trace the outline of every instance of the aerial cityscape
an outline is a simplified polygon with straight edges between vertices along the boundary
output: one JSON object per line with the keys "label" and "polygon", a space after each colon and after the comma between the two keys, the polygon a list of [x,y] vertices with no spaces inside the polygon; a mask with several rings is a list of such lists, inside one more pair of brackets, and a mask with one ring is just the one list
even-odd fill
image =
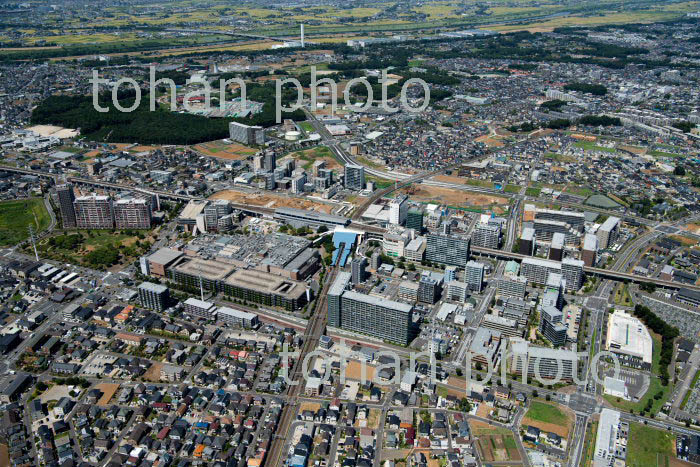
{"label": "aerial cityscape", "polygon": [[700,465],[700,1],[442,0],[261,0],[223,1],[141,0],[92,2],[1,1],[0,7],[0,466],[289,467],[634,467]]}

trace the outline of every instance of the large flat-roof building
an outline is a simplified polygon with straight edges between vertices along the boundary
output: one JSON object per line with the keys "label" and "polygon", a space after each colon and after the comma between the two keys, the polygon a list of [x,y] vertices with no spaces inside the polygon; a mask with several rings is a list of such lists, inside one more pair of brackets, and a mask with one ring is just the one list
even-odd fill
{"label": "large flat-roof building", "polygon": [[365,183],[365,178],[364,167],[360,165],[350,164],[345,165],[344,176],[345,174],[344,186],[349,189],[359,191],[364,189]]}
{"label": "large flat-roof building", "polygon": [[239,269],[227,278],[221,285],[223,293],[229,296],[253,303],[284,308],[289,311],[297,310],[304,306],[309,300],[308,293],[304,283],[292,280],[261,271]]}
{"label": "large flat-roof building", "polygon": [[151,275],[159,277],[166,277],[166,270],[179,259],[184,255],[181,251],[168,248],[162,248],[157,251],[146,258],[148,265],[148,269]]}
{"label": "large flat-roof building", "polygon": [[581,259],[587,267],[592,267],[596,264],[599,241],[597,236],[590,233],[585,235],[581,252]]}
{"label": "large flat-roof building", "polygon": [[511,362],[511,370],[520,376],[523,371],[523,362],[527,361],[528,373],[528,377],[532,377],[539,378],[543,380],[551,380],[572,381],[575,373],[578,371],[577,356],[576,352],[560,349],[553,349],[545,347],[539,347],[531,346],[526,340],[519,338],[512,338],[510,341],[512,353]]}
{"label": "large flat-roof building", "polygon": [[617,465],[616,460],[621,460],[623,465],[626,458],[627,444],[627,435],[629,426],[626,422],[622,422],[620,418],[620,412],[603,407],[600,414],[593,458],[593,467],[608,467],[612,465]]}
{"label": "large flat-roof building", "polygon": [[522,231],[521,236],[519,240],[519,250],[520,254],[529,256],[533,256],[536,248],[535,231],[532,227],[525,227]]}
{"label": "large flat-roof building", "polygon": [[259,324],[259,319],[257,314],[247,312],[226,307],[219,307],[217,310],[217,322],[233,326],[236,326],[246,328],[256,328]]}
{"label": "large flat-roof building", "polygon": [[339,226],[343,227],[348,225],[350,221],[349,219],[345,217],[322,213],[314,211],[301,210],[292,208],[276,208],[274,215],[274,219],[300,225],[306,225],[319,226],[324,225],[328,227],[332,227]]}
{"label": "large flat-roof building", "polygon": [[479,223],[474,229],[472,236],[472,243],[476,246],[493,249],[498,249],[500,242],[500,237],[501,229],[499,225]]}
{"label": "large flat-roof building", "polygon": [[202,318],[207,320],[212,321],[216,318],[217,308],[213,303],[190,297],[184,302],[183,311],[188,315]]}
{"label": "large flat-roof building", "polygon": [[622,364],[648,370],[651,368],[653,351],[653,341],[649,332],[642,322],[637,318],[621,310],[617,310],[609,316],[608,323],[608,327],[606,339],[606,350],[614,353],[622,360]]}
{"label": "large flat-roof building", "polygon": [[251,126],[236,122],[230,122],[229,127],[229,135],[231,140],[250,146],[251,145],[263,145],[265,142],[265,138],[264,129],[260,126]]}
{"label": "large flat-roof building", "polygon": [[131,198],[118,200],[113,204],[115,227],[118,229],[150,229],[152,222],[152,212],[150,204],[145,199]]}
{"label": "large flat-roof building", "polygon": [[222,262],[197,258],[182,258],[166,270],[167,277],[189,290],[196,292],[200,291],[200,286],[205,290],[215,292],[220,292],[222,281],[233,272],[234,268],[233,266]]}

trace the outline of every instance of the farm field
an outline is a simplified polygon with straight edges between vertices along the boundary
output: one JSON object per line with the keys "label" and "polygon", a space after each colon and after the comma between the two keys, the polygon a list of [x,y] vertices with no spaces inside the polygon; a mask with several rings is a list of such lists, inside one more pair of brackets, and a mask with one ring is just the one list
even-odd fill
{"label": "farm field", "polygon": [[518,462],[522,460],[516,441],[512,432],[506,428],[496,427],[480,421],[470,420],[469,422],[473,435],[478,438],[477,447],[484,462],[489,463],[495,462],[499,463]]}
{"label": "farm field", "polygon": [[30,225],[34,228],[35,232],[41,232],[50,226],[50,217],[42,198],[27,199],[7,201],[0,202],[0,246],[5,246],[14,245],[23,241],[29,237],[28,228]]}

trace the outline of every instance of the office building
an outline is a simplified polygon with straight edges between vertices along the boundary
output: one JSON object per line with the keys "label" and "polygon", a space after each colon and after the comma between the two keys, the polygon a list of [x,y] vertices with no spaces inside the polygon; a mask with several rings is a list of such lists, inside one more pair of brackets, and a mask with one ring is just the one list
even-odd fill
{"label": "office building", "polygon": [[500,242],[500,234],[501,232],[500,225],[490,224],[478,224],[475,228],[472,235],[472,243],[476,246],[493,249],[498,249]]}
{"label": "office building", "polygon": [[213,303],[193,298],[188,298],[184,303],[183,312],[189,315],[212,321],[216,318],[217,307]]}
{"label": "office building", "polygon": [[[403,345],[410,343],[412,332],[412,316],[413,306],[406,304],[345,290],[340,297],[339,318],[339,325],[341,329],[368,335],[386,341]],[[329,308],[329,317],[332,312]]]}
{"label": "office building", "polygon": [[56,187],[59,208],[64,229],[77,228],[76,217],[74,209],[74,204],[75,198],[72,184],[63,184]]}
{"label": "office building", "polygon": [[500,332],[503,337],[523,337],[523,329],[519,327],[518,321],[512,319],[491,314],[486,314],[483,319],[481,326],[487,329]]}
{"label": "office building", "polygon": [[567,290],[572,291],[578,291],[582,286],[585,278],[584,271],[584,263],[582,260],[578,260],[571,258],[564,258],[561,263],[561,273],[566,283]]}
{"label": "office building", "polygon": [[229,125],[230,139],[248,146],[255,145],[264,145],[265,139],[264,129],[259,126],[250,126],[235,122],[230,122]]}
{"label": "office building", "polygon": [[138,286],[139,299],[141,306],[145,308],[158,311],[162,311],[167,308],[169,300],[169,289],[165,286],[148,282],[144,282]]}
{"label": "office building", "polygon": [[433,304],[438,301],[440,294],[440,285],[437,280],[433,278],[430,274],[423,274],[418,283],[418,301],[424,303]]}
{"label": "office building", "polygon": [[608,248],[617,241],[619,234],[620,218],[610,216],[598,229],[596,235],[599,241],[599,248],[604,250]]}
{"label": "office building", "polygon": [[497,291],[499,295],[506,297],[512,297],[521,299],[525,296],[527,283],[527,279],[522,276],[515,276],[513,277],[506,277],[502,278],[497,281]]}
{"label": "office building", "polygon": [[639,319],[624,311],[620,310],[616,310],[609,316],[608,323],[608,327],[606,339],[606,350],[615,353],[621,360],[621,364],[647,370],[651,369],[653,349],[653,342],[650,334],[646,327]]}
{"label": "office building", "polygon": [[485,268],[484,264],[474,261],[470,261],[466,264],[465,271],[465,280],[470,290],[480,294],[482,290],[484,278],[484,272]]}
{"label": "office building", "polygon": [[470,252],[470,238],[452,235],[429,234],[427,237],[427,243],[425,255],[426,260],[436,263],[458,266],[464,268],[469,260]]}
{"label": "office building", "polygon": [[389,223],[396,225],[403,225],[406,219],[408,208],[408,197],[404,195],[399,195],[389,203]]}
{"label": "office building", "polygon": [[166,277],[166,270],[184,255],[182,252],[168,248],[162,248],[157,251],[146,258],[148,266],[149,275],[160,277]]}
{"label": "office building", "polygon": [[119,229],[150,229],[152,221],[152,212],[150,204],[144,199],[131,198],[127,199],[120,199],[113,203],[115,228]]}
{"label": "office building", "polygon": [[525,255],[530,256],[534,256],[536,246],[535,233],[534,228],[527,227],[522,230],[521,236],[519,240],[519,253]]}
{"label": "office building", "polygon": [[352,283],[355,285],[362,283],[366,277],[366,272],[367,262],[364,257],[359,257],[352,260],[351,265]]}
{"label": "office building", "polygon": [[409,209],[407,212],[405,226],[406,228],[415,230],[417,233],[421,233],[423,229],[423,211],[419,209]]}
{"label": "office building", "polygon": [[566,343],[567,335],[567,327],[563,323],[563,313],[558,309],[549,305],[542,305],[539,307],[540,317],[540,322],[539,329],[543,336],[551,342],[556,347],[562,346]]}
{"label": "office building", "polygon": [[352,190],[363,190],[365,186],[365,175],[363,166],[351,164],[347,164],[345,167],[345,180],[344,184],[345,188]]}
{"label": "office building", "polygon": [[421,237],[416,237],[407,244],[404,249],[404,256],[408,261],[417,262],[422,262],[426,248],[426,242],[425,238]]}
{"label": "office building", "polygon": [[391,229],[383,234],[382,243],[383,250],[386,255],[398,258],[405,257],[405,248],[409,242],[410,238],[408,232],[398,229]]}
{"label": "office building", "polygon": [[596,263],[597,259],[597,255],[598,247],[599,242],[597,236],[589,233],[585,235],[584,239],[583,246],[581,253],[581,259],[586,267],[594,267]]}
{"label": "office building", "polygon": [[328,325],[335,327],[340,327],[340,311],[341,307],[340,298],[344,291],[347,290],[351,282],[352,277],[351,273],[342,271],[343,272],[339,272],[334,282],[329,289],[327,295],[327,303]]}
{"label": "office building", "polygon": [[74,206],[77,228],[82,229],[114,229],[114,224],[113,207],[112,200],[107,196],[93,194],[86,196],[82,196],[75,199]]}
{"label": "office building", "polygon": [[553,234],[552,239],[550,246],[549,252],[548,259],[555,261],[561,261],[563,258],[563,254],[565,239],[565,235],[559,232]]}
{"label": "office building", "polygon": [[260,324],[259,319],[257,314],[247,312],[226,307],[218,307],[216,314],[216,319],[217,323],[221,323],[226,325],[245,328],[248,329],[255,328]]}

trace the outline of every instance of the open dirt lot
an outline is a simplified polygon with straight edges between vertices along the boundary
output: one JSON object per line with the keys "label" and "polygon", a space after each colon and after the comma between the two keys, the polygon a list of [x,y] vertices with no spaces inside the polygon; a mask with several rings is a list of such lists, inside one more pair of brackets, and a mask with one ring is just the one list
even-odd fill
{"label": "open dirt lot", "polygon": [[320,403],[309,402],[305,402],[300,405],[299,412],[300,413],[307,410],[314,412],[317,412],[320,407]]}
{"label": "open dirt lot", "polygon": [[[347,379],[359,381],[362,377],[362,364],[357,361],[353,360],[348,362],[345,375]],[[375,373],[375,367],[369,365],[365,365],[366,371],[366,381],[373,381]]]}
{"label": "open dirt lot", "polygon": [[257,150],[235,142],[228,143],[220,140],[200,144],[193,146],[193,149],[207,156],[230,160],[241,160],[246,159],[248,156],[256,154]]}
{"label": "open dirt lot", "polygon": [[162,367],[165,364],[161,363],[153,363],[149,369],[144,373],[143,377],[144,381],[155,382],[160,382],[161,380],[160,376]]}
{"label": "open dirt lot", "polygon": [[248,193],[232,190],[226,190],[213,194],[209,199],[224,199],[235,203],[246,204],[263,207],[272,208],[285,207],[308,210],[312,210],[329,214],[332,210],[332,206],[327,204],[320,203],[305,199],[267,193]]}
{"label": "open dirt lot", "polygon": [[97,403],[98,406],[107,406],[118,390],[120,385],[111,383],[103,383],[96,385],[96,389],[100,390],[104,394]]}
{"label": "open dirt lot", "polygon": [[48,403],[50,401],[57,401],[63,397],[69,397],[69,390],[68,386],[64,385],[55,385],[50,388],[43,393],[40,397],[41,402],[44,404]]}
{"label": "open dirt lot", "polygon": [[468,192],[457,189],[431,186],[422,186],[418,185],[413,188],[408,188],[400,191],[410,195],[412,200],[423,202],[435,202],[455,207],[474,208],[484,209],[489,208],[494,210],[498,213],[505,212],[508,206],[508,202],[507,198],[486,194]]}

